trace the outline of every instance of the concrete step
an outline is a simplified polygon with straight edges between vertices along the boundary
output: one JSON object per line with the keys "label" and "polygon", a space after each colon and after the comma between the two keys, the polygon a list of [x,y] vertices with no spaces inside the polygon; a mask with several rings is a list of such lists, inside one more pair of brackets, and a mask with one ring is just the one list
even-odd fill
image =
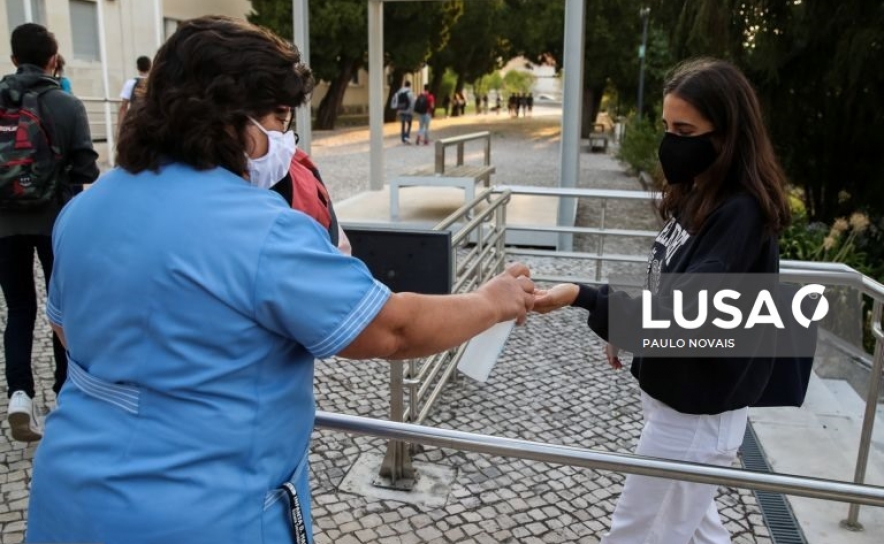
{"label": "concrete step", "polygon": [[[822,379],[821,381],[825,386],[836,398],[842,412],[856,422],[861,426],[865,410],[865,400],[859,395],[856,392],[849,382],[839,379]],[[876,409],[875,424],[873,428],[872,441],[872,445],[879,453],[884,453],[884,408],[879,404]]]}
{"label": "concrete step", "polygon": [[[813,374],[805,403],[802,408],[759,408],[750,410],[750,419],[769,462],[774,472],[846,481],[853,481],[861,426],[861,410],[857,411],[857,398],[848,385],[827,383]],[[884,508],[862,507],[859,520],[866,528],[861,532],[849,532],[839,526],[840,521],[847,517],[848,504],[796,497],[787,497],[809,544],[879,544],[884,534]],[[884,452],[873,447],[870,455],[866,483],[876,485],[884,485]],[[855,398],[848,396],[848,390]]]}

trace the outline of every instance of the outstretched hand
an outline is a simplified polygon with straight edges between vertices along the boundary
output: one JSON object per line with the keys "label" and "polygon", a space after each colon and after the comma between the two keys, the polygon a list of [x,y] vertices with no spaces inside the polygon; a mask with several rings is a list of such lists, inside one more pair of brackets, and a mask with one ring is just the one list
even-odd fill
{"label": "outstretched hand", "polygon": [[568,283],[556,285],[548,290],[541,290],[535,291],[535,297],[533,311],[542,314],[550,312],[572,304],[576,299],[579,292],[579,288],[576,284]]}
{"label": "outstretched hand", "polygon": [[482,285],[479,290],[485,294],[496,306],[500,314],[499,321],[506,321],[515,320],[518,325],[524,324],[528,313],[534,305],[534,284],[530,277],[530,270],[523,263],[515,263],[508,266],[505,271]]}

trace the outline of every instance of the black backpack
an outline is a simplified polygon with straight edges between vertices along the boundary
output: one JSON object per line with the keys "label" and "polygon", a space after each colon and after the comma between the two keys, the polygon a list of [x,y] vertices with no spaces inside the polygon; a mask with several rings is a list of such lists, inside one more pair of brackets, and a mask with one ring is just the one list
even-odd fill
{"label": "black backpack", "polygon": [[428,97],[425,93],[421,94],[416,98],[414,106],[414,112],[420,114],[424,114],[428,112],[429,108],[429,102]]}
{"label": "black backpack", "polygon": [[402,90],[397,93],[396,98],[396,109],[401,112],[406,111],[410,108],[410,103],[409,94],[407,90]]}
{"label": "black backpack", "polygon": [[38,209],[57,197],[61,159],[61,153],[58,147],[52,145],[49,126],[44,115],[46,109],[39,104],[40,96],[47,92],[60,88],[56,81],[47,79],[47,84],[21,91],[11,85],[5,77],[0,83],[0,209],[20,211]]}

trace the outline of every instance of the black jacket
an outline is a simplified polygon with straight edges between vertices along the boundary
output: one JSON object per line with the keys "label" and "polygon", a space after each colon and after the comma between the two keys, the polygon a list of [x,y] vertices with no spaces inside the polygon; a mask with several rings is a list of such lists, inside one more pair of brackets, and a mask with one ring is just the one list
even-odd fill
{"label": "black jacket", "polygon": [[[96,161],[98,156],[93,147],[86,110],[81,101],[72,95],[61,90],[58,82],[37,66],[25,64],[20,66],[15,74],[6,76],[4,80],[12,87],[22,90],[48,87],[53,88],[40,96],[41,119],[47,124],[52,143],[60,148],[62,156],[62,164],[58,198],[39,210],[19,212],[0,211],[0,237],[23,234],[28,235],[51,235],[55,219],[63,206],[83,184],[91,183],[98,177],[99,171]],[[0,96],[0,104],[6,97]]]}
{"label": "black jacket", "polygon": [[[684,273],[741,274],[746,273],[777,273],[779,264],[779,250],[777,237],[765,231],[762,211],[754,198],[746,194],[738,194],[727,200],[709,216],[700,231],[691,236],[680,221],[671,220],[656,238],[649,257],[648,278],[649,289],[661,274]],[[769,358],[717,358],[656,358],[635,356],[630,371],[638,379],[641,389],[679,412],[693,414],[715,414],[752,405],[760,396],[770,377],[773,361]],[[641,314],[641,300],[612,290],[607,286],[597,289],[582,285],[574,305],[589,310],[588,325],[601,337],[608,339],[609,307],[612,303],[635,307],[635,316]]]}

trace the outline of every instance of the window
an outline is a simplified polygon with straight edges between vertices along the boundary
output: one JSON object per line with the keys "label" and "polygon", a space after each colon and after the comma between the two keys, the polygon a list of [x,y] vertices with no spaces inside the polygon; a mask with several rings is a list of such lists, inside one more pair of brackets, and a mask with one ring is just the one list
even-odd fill
{"label": "window", "polygon": [[356,68],[353,72],[350,79],[350,84],[353,85],[357,85],[357,87],[360,83],[359,78],[360,74],[360,70]]}
{"label": "window", "polygon": [[180,21],[176,19],[168,18],[164,18],[163,22],[164,24],[164,39],[168,39],[177,29],[180,23]]}
{"label": "window", "polygon": [[97,7],[94,1],[70,0],[70,9],[73,45],[73,58],[88,61],[100,61],[99,33],[97,17]]}
{"label": "window", "polygon": [[[10,32],[18,26],[27,22],[33,22],[41,24],[45,24],[45,0],[6,0],[7,18]],[[27,21],[26,5],[30,5],[31,15],[31,20]]]}

